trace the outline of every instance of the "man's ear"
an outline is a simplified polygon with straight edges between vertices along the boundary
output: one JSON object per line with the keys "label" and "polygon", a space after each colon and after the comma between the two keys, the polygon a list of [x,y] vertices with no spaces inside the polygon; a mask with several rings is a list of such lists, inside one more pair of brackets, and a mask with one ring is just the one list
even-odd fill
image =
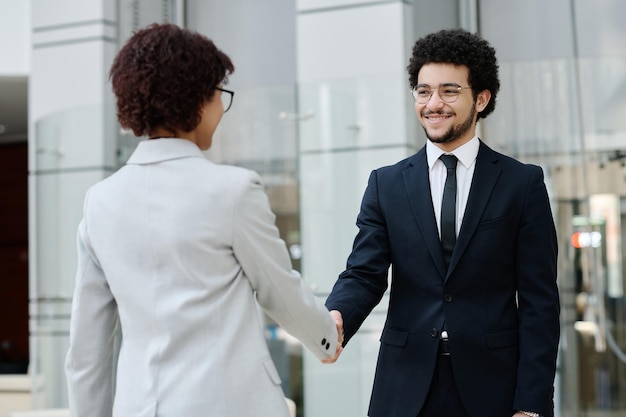
{"label": "man's ear", "polygon": [[478,93],[476,101],[476,109],[477,113],[481,112],[485,109],[489,102],[491,97],[491,93],[490,90],[484,90],[479,93]]}

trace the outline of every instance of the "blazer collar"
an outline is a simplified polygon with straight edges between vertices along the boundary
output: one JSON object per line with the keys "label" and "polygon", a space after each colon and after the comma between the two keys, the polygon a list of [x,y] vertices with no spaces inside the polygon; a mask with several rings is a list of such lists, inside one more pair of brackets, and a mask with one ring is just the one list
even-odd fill
{"label": "blazer collar", "polygon": [[160,138],[141,141],[126,163],[129,164],[148,164],[161,162],[171,160],[192,157],[198,157],[205,158],[205,156],[199,148],[192,142],[188,140],[176,138]]}
{"label": "blazer collar", "polygon": [[429,173],[425,147],[408,159],[408,166],[402,173],[406,190],[414,216],[426,246],[443,277],[449,276],[465,251],[478,224],[501,172],[498,162],[498,154],[492,150],[481,141],[476,159],[476,166],[465,212],[456,245],[447,272],[446,270],[434,213],[430,191]]}
{"label": "blazer collar", "polygon": [[424,147],[414,155],[408,159],[408,166],[402,172],[405,187],[412,211],[423,240],[432,258],[434,263],[443,277],[446,275],[444,259],[435,218],[435,216],[430,189],[429,174],[429,170],[426,152],[426,148]]}
{"label": "blazer collar", "polygon": [[499,155],[481,141],[476,162],[476,166],[471,185],[466,208],[454,251],[451,260],[448,275],[451,273],[467,248],[472,237],[479,223],[483,213],[492,195],[493,190],[501,174],[502,169],[499,163]]}

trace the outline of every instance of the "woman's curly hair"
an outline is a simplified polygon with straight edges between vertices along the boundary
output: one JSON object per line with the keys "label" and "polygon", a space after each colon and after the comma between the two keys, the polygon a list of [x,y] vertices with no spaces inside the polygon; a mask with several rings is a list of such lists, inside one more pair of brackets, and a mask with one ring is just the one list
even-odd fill
{"label": "woman's curly hair", "polygon": [[474,34],[462,29],[449,29],[433,33],[419,39],[413,47],[413,53],[407,68],[409,75],[409,82],[411,89],[417,85],[418,73],[423,65],[431,63],[442,63],[465,66],[469,69],[469,82],[475,99],[479,92],[486,90],[491,91],[491,99],[483,111],[478,114],[478,119],[485,117],[495,109],[496,98],[500,85],[498,74],[498,67],[495,50],[487,41]]}
{"label": "woman's curly hair", "polygon": [[190,131],[196,128],[200,121],[200,112],[204,104],[214,96],[215,88],[227,80],[229,74],[235,70],[229,57],[217,48],[212,41],[200,34],[184,29],[172,24],[153,24],[138,31],[129,39],[116,56],[109,73],[113,91],[117,99],[117,117],[122,127],[133,131],[136,136],[149,135],[158,127],[165,128],[173,133],[177,130]]}

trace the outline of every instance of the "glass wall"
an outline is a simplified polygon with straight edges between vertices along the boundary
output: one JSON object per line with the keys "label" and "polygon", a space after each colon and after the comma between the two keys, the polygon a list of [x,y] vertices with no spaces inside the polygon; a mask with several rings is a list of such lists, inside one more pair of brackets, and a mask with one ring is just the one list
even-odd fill
{"label": "glass wall", "polygon": [[617,0],[585,1],[517,1],[485,0],[479,3],[480,33],[495,45],[499,55],[502,86],[496,111],[483,123],[482,135],[490,145],[525,162],[534,163],[543,167],[553,206],[559,239],[559,282],[562,304],[562,332],[557,383],[557,416],[616,416],[626,414],[626,321],[623,274],[625,254],[622,242],[626,227],[623,223],[626,191],[626,50],[623,43],[626,31],[620,17],[626,16],[626,3]]}
{"label": "glass wall", "polygon": [[36,136],[33,142],[35,156],[31,170],[29,186],[34,197],[30,201],[36,208],[36,215],[33,223],[36,240],[35,248],[36,260],[33,264],[33,275],[37,279],[31,280],[29,291],[30,338],[31,350],[30,373],[32,377],[32,403],[34,408],[47,408],[62,407],[68,403],[64,369],[64,362],[69,343],[69,324],[76,269],[76,230],[82,215],[82,201],[89,186],[107,176],[118,167],[113,164],[107,166],[102,164],[114,142],[101,148],[90,146],[88,153],[80,146],[85,140],[85,132],[90,132],[90,138],[94,143],[101,132],[107,131],[103,114],[109,114],[108,124],[111,131],[113,126],[109,110],[100,105],[91,105],[55,113],[39,120],[36,125]]}

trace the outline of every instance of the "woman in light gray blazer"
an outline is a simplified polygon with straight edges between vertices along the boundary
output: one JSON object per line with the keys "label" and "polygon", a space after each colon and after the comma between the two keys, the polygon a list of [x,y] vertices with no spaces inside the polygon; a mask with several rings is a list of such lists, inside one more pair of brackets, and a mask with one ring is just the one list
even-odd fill
{"label": "woman in light gray blazer", "polygon": [[[341,351],[341,338],[329,313],[292,268],[290,258],[277,229],[259,176],[250,170],[211,163],[201,152],[211,146],[213,133],[235,94],[221,87],[234,68],[229,58],[204,36],[169,24],[151,26],[135,33],[117,55],[110,72],[120,124],[140,136],[147,135],[122,169],[89,189],[84,204],[84,216],[78,231],[78,269],[72,309],[70,347],[66,361],[71,414],[76,417],[195,417],[287,417],[288,411],[276,370],[268,352],[256,303],[322,361],[335,357]],[[114,328],[119,320],[123,340],[117,356],[113,342]]]}

